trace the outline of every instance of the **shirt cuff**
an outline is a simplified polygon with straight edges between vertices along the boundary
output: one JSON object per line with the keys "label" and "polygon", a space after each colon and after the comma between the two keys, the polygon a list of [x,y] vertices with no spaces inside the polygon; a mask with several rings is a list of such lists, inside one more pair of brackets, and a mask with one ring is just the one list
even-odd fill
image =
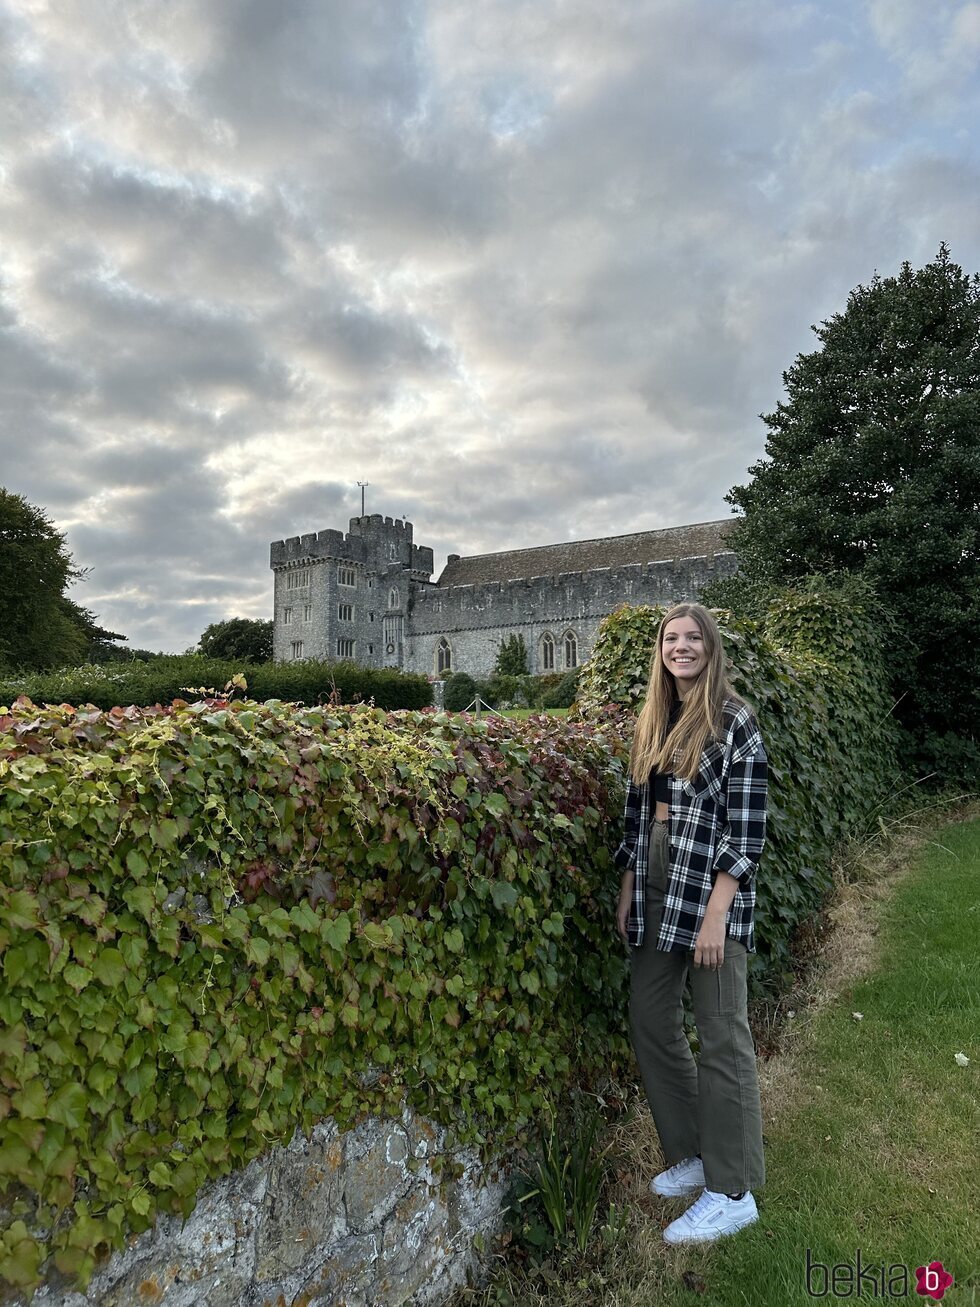
{"label": "shirt cuff", "polygon": [[614,855],[614,862],[616,866],[623,870],[629,870],[633,868],[636,858],[636,849],[630,850],[625,843],[621,843]]}
{"label": "shirt cuff", "polygon": [[754,877],[756,870],[756,864],[745,855],[740,855],[730,848],[722,848],[717,852],[715,871],[723,871],[739,881],[742,885],[747,885]]}

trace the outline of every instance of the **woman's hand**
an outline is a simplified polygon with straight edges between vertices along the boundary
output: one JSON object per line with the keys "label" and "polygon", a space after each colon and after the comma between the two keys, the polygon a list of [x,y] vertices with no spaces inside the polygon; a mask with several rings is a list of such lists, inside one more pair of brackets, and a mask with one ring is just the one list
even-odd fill
{"label": "woman's hand", "polygon": [[709,912],[705,916],[701,929],[696,939],[693,964],[719,970],[724,962],[724,949],[726,930],[725,915],[716,915]]}
{"label": "woman's hand", "polygon": [[633,870],[628,870],[623,873],[617,911],[617,929],[623,941],[628,943],[628,924],[632,902],[635,874]]}
{"label": "woman's hand", "polygon": [[693,964],[717,969],[722,966],[724,959],[724,945],[728,912],[738,887],[738,880],[726,872],[719,870],[707,905],[702,927],[696,939]]}

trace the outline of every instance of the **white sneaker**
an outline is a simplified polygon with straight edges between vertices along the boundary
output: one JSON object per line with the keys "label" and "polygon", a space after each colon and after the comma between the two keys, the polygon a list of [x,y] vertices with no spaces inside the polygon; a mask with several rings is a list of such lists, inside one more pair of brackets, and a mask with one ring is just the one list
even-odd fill
{"label": "white sneaker", "polygon": [[750,1192],[746,1191],[740,1200],[732,1200],[725,1195],[706,1188],[690,1208],[664,1229],[663,1236],[666,1243],[673,1244],[692,1242],[709,1242],[728,1234],[734,1233],[759,1219],[755,1201]]}
{"label": "white sneaker", "polygon": [[702,1159],[695,1157],[684,1159],[656,1176],[650,1183],[650,1192],[667,1197],[685,1196],[704,1188],[705,1180]]}

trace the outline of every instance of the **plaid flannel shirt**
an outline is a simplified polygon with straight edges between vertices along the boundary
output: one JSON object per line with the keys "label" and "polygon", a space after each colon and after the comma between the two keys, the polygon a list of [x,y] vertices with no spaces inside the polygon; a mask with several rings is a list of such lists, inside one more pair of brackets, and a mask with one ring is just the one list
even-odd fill
{"label": "plaid flannel shirt", "polygon": [[[765,841],[768,764],[756,717],[748,706],[728,699],[723,710],[723,739],[708,743],[693,783],[670,775],[668,880],[657,947],[663,951],[693,950],[719,869],[740,880],[726,920],[726,935],[741,941],[749,952],[754,952],[755,873]],[[627,782],[624,837],[614,856],[618,867],[635,871],[628,935],[630,945],[639,946],[644,940],[644,911],[652,810],[650,783],[636,784],[630,777]]]}

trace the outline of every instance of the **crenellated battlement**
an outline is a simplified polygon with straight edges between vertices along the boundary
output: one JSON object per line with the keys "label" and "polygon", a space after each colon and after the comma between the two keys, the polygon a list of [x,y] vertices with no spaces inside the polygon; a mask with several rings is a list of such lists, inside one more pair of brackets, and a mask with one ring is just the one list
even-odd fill
{"label": "crenellated battlement", "polygon": [[346,534],[336,529],[327,529],[272,542],[270,549],[270,565],[273,569],[320,559],[358,562],[380,571],[387,571],[394,564],[430,576],[435,562],[431,547],[413,545],[413,523],[377,514],[350,518],[349,530]]}

